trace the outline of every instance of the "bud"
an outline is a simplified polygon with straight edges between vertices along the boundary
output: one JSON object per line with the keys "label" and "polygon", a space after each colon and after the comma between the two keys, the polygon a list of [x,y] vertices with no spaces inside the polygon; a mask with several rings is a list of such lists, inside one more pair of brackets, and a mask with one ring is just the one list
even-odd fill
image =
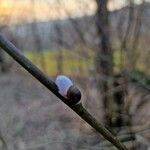
{"label": "bud", "polygon": [[57,86],[59,91],[58,92],[63,96],[69,100],[71,100],[66,103],[70,104],[75,104],[79,102],[81,98],[81,93],[79,89],[73,85],[72,81],[67,77],[63,75],[59,75],[59,77],[58,75],[55,82]]}
{"label": "bud", "polygon": [[69,88],[73,85],[72,81],[70,80],[71,79],[63,75],[59,75],[59,77],[58,75],[55,82],[59,90],[58,92],[63,96],[66,97],[67,96],[67,92]]}
{"label": "bud", "polygon": [[73,86],[72,86],[68,89],[67,94],[67,98],[71,100],[73,104],[74,103],[78,103],[79,102],[81,98],[81,93],[80,91],[77,87]]}

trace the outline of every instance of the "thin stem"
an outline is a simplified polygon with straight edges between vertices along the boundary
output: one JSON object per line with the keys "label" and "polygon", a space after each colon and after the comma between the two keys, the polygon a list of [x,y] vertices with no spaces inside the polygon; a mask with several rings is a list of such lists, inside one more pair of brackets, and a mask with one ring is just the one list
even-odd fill
{"label": "thin stem", "polygon": [[[20,50],[16,48],[13,44],[0,34],[0,47],[5,51],[12,57],[24,68],[38,80],[53,93],[61,100],[67,105],[75,112],[84,120],[96,130],[101,134],[109,141],[120,150],[127,150],[127,148],[114,136],[101,124],[92,116],[88,112],[82,105],[81,103],[75,105],[71,105],[68,103],[68,99],[65,98],[58,93],[58,90],[56,84],[47,76],[40,70],[34,65],[22,54],[21,54]],[[70,99],[69,101],[71,101]]]}
{"label": "thin stem", "polygon": [[84,120],[91,126],[101,134],[109,141],[114,145],[120,150],[127,150],[127,148],[114,136],[101,124],[84,108],[81,103],[77,104],[70,107]]}

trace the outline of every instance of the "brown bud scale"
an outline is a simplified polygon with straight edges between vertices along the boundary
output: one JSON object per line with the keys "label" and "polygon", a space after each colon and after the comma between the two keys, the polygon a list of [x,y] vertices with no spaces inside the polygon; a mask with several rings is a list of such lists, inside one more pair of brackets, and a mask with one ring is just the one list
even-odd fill
{"label": "brown bud scale", "polygon": [[79,102],[81,98],[81,94],[80,90],[76,87],[75,86],[71,86],[68,90],[67,93],[67,97],[70,101],[71,104],[75,104]]}

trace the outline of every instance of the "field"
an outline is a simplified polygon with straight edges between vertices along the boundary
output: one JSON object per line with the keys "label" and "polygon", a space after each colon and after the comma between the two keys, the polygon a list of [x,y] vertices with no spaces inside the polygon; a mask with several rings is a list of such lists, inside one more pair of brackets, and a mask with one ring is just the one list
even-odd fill
{"label": "field", "polygon": [[[111,145],[82,120],[48,90],[30,75],[24,71],[21,73],[17,73],[1,74],[0,79],[0,123],[1,121],[0,130],[1,135],[4,138],[10,150],[55,150],[95,150],[102,149],[107,150],[109,145],[111,150]],[[149,129],[148,125],[150,112],[149,110],[150,104],[149,100],[150,94],[143,89],[142,87],[131,84],[129,87],[129,98],[130,102],[129,109],[132,114],[133,123],[133,127],[136,128],[136,133],[137,137],[142,134],[143,139],[150,139]],[[80,80],[76,83],[83,93],[82,103],[97,119],[103,123],[103,117],[104,111],[101,98],[99,96],[99,92],[91,80],[84,78],[84,80]],[[140,141],[136,140],[139,144],[137,149],[140,149],[140,145],[144,146],[148,145],[145,140],[141,145]],[[142,101],[147,101],[147,102],[138,109],[139,105],[143,103]],[[21,71],[21,67],[19,65],[17,69]],[[0,143],[0,149],[2,149],[2,143]],[[129,127],[125,133],[128,134]],[[117,132],[119,136],[122,132]],[[125,144],[130,144],[129,142]]]}
{"label": "field", "polygon": [[92,68],[93,64],[94,64],[93,59],[93,54],[89,57],[91,58],[85,58],[78,55],[79,54],[68,50],[62,50],[61,53],[62,62],[59,58],[59,54],[58,51],[45,51],[41,53],[39,53],[35,51],[25,52],[25,55],[35,64],[42,70],[48,74],[49,74],[52,76],[54,76],[59,73],[59,66],[61,67],[62,73],[64,73],[67,75],[73,75],[75,76],[80,74],[82,77],[82,75],[85,76],[88,72],[89,69]]}
{"label": "field", "polygon": [[[93,73],[95,66],[95,61],[94,60],[95,56],[93,51],[87,50],[86,55],[84,54],[81,55],[81,52],[77,50],[73,51],[69,50],[62,50],[60,55],[60,51],[56,50],[57,51],[48,50],[46,50],[42,52],[32,51],[26,51],[25,54],[29,59],[43,71],[48,74],[52,76],[54,76],[60,73],[60,72],[67,75],[76,76],[81,76],[86,77],[90,74],[88,73]],[[123,62],[124,67],[125,65],[130,66],[127,58],[128,57],[126,53],[123,54],[124,59],[128,61],[123,61],[119,50],[115,50],[113,54],[114,60],[114,71],[115,73],[119,73],[122,68],[121,63],[122,60]],[[136,70],[140,71],[144,73],[146,72],[147,76],[150,72],[147,69],[147,68],[142,61],[139,60],[136,65]],[[61,67],[61,72],[60,70]],[[60,59],[61,57],[61,61]]]}

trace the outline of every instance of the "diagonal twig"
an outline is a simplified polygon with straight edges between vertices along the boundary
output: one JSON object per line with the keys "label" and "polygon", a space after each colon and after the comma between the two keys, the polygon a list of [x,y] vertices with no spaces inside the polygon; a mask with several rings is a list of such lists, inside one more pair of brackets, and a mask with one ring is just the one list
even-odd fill
{"label": "diagonal twig", "polygon": [[109,141],[120,150],[127,150],[127,149],[116,137],[111,134],[113,133],[110,132],[100,123],[82,106],[82,103],[71,105],[67,102],[70,101],[58,93],[58,89],[55,83],[39,69],[34,65],[22,54],[18,48],[17,48],[8,40],[2,35],[0,33],[0,47],[5,51],[12,57],[24,68],[31,74],[46,87],[53,93],[61,100],[67,105],[75,112],[84,120],[91,126],[101,134]]}

